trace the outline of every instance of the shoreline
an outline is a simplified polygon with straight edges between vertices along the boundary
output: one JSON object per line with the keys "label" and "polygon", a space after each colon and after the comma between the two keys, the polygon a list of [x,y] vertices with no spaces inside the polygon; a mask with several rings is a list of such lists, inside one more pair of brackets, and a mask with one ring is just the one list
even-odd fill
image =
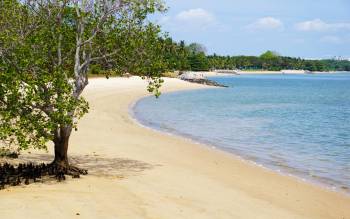
{"label": "shoreline", "polygon": [[240,74],[228,73],[222,73],[210,71],[204,72],[195,72],[193,73],[202,74],[207,77],[224,76],[231,76],[250,75],[316,75],[321,74],[319,75],[328,74],[350,74],[350,71],[345,71],[339,72],[335,71],[323,72],[319,72],[303,73],[299,72],[291,73],[284,73],[280,71],[262,71],[264,70],[258,71],[245,71],[243,70],[238,73]]}
{"label": "shoreline", "polygon": [[[167,131],[161,128],[153,127],[144,123],[148,122],[139,118],[138,118],[134,110],[134,109],[138,102],[151,96],[144,96],[137,100],[132,103],[129,108],[129,112],[130,116],[135,123],[141,127],[169,136],[178,138],[189,141],[190,143],[199,145],[205,147],[220,151],[228,154],[232,156],[233,158],[246,163],[249,165],[252,165],[282,176],[289,177],[294,180],[312,185],[328,191],[333,192],[339,193],[346,196],[350,198],[350,188],[342,188],[342,186],[330,185],[332,184],[325,182],[330,179],[328,179],[324,182],[316,177],[308,177],[304,175],[300,174],[294,174],[285,170],[275,168],[258,162],[245,157],[242,155],[238,154],[232,150],[219,146],[198,138],[192,137],[188,135],[176,131]],[[187,92],[186,90],[181,91],[166,92],[168,93]]]}
{"label": "shoreline", "polygon": [[[129,113],[130,104],[147,95],[145,82],[138,78],[129,78],[93,79],[83,95],[90,103],[90,112],[79,122],[78,131],[72,134],[69,151],[71,163],[89,169],[90,174],[78,180],[70,179],[62,183],[38,183],[27,186],[13,187],[0,192],[0,213],[5,218],[76,218],[77,212],[84,218],[229,218],[350,218],[350,197],[287,177],[236,159],[229,153],[194,143],[189,140],[167,135],[142,127],[133,121]],[[166,79],[163,91],[168,92],[192,89],[209,88],[202,85],[189,83],[176,79]],[[35,161],[51,161],[53,148],[49,147],[49,154],[42,152],[21,155],[21,159]]]}

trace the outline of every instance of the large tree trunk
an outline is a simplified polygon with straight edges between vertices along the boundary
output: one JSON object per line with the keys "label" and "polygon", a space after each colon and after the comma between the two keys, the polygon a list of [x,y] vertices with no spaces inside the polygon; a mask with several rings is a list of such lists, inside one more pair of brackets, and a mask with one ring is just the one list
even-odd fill
{"label": "large tree trunk", "polygon": [[52,167],[53,165],[55,172],[56,170],[56,176],[59,180],[64,179],[64,174],[72,175],[74,177],[79,177],[80,174],[86,175],[89,172],[87,170],[81,169],[77,167],[72,166],[69,164],[68,155],[68,150],[69,140],[72,130],[72,126],[61,126],[56,132],[55,134],[54,141],[55,157],[53,162],[52,163]]}
{"label": "large tree trunk", "polygon": [[68,169],[69,167],[68,154],[67,155],[68,150],[69,140],[71,134],[72,128],[73,127],[67,126],[63,127],[60,127],[55,136],[54,143],[55,157],[53,163],[55,165],[64,169]]}

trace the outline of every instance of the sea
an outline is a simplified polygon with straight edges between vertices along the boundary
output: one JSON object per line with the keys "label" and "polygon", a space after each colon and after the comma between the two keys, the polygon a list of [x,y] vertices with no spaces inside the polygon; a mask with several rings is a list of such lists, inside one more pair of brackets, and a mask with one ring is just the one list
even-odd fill
{"label": "sea", "polygon": [[325,186],[331,189],[343,191],[349,195],[350,187],[350,73],[333,73],[331,74],[282,75],[243,75],[219,77],[213,77],[209,79],[228,86],[228,88],[207,89],[175,92],[164,94],[158,99],[151,97],[142,98],[132,108],[133,115],[141,124],[157,130],[189,138],[195,141],[224,150],[256,164],[275,171]]}

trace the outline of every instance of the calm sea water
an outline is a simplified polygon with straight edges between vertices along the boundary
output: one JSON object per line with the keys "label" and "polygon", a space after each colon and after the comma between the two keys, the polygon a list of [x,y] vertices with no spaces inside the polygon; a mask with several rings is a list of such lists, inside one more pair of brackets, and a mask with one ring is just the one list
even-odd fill
{"label": "calm sea water", "polygon": [[145,98],[136,103],[133,109],[135,117],[144,125],[160,130],[185,136],[207,144],[213,145],[269,168],[317,182],[336,188],[349,191],[350,185],[350,74],[324,74],[320,75],[258,75],[223,77],[211,78],[230,87],[226,89],[211,89],[171,93],[163,95],[157,100],[153,97]]}

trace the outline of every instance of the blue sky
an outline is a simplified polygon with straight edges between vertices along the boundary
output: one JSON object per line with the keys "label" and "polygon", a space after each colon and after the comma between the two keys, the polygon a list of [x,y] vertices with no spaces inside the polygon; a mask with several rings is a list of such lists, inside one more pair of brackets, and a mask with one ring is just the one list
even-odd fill
{"label": "blue sky", "polygon": [[307,58],[327,58],[337,56],[350,57],[350,0],[164,0],[169,8],[167,13],[156,16],[157,22],[176,40],[184,40],[188,42],[198,42],[204,44],[210,54],[215,53],[222,55],[258,55],[267,50],[273,50],[283,55]]}

